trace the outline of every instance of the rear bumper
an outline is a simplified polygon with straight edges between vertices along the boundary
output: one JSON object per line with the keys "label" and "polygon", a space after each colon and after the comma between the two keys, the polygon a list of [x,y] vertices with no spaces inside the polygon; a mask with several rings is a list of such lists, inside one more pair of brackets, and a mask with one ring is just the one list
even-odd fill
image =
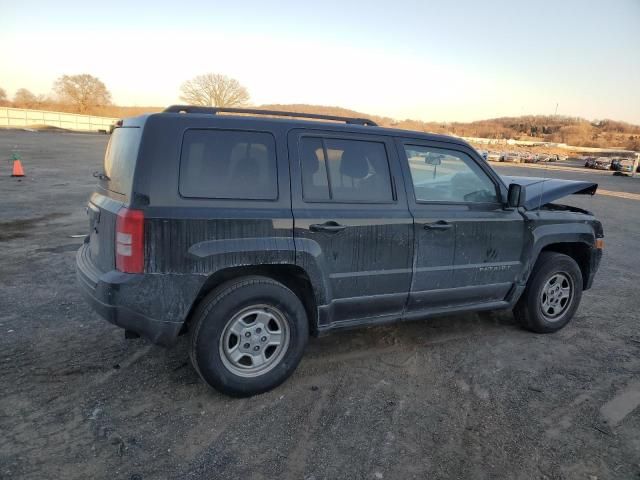
{"label": "rear bumper", "polygon": [[[150,286],[149,275],[128,274],[116,271],[104,272],[99,271],[89,257],[89,244],[84,244],[76,254],[76,274],[78,283],[84,296],[93,309],[109,322],[122,328],[136,332],[156,344],[168,346],[174,344],[183,324],[184,317],[178,320],[169,320],[157,318],[162,314],[163,301],[157,301],[149,295],[153,290]],[[155,295],[163,295],[162,290],[158,289]]]}

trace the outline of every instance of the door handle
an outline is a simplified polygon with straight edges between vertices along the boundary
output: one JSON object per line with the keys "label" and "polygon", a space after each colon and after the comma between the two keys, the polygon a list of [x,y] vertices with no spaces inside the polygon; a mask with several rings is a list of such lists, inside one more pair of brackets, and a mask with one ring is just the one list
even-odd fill
{"label": "door handle", "polygon": [[446,230],[452,228],[453,225],[443,220],[441,220],[436,222],[424,224],[423,228],[426,230]]}
{"label": "door handle", "polygon": [[341,225],[334,221],[328,221],[322,224],[312,224],[308,227],[311,231],[316,232],[337,233],[345,229],[346,227],[345,225]]}

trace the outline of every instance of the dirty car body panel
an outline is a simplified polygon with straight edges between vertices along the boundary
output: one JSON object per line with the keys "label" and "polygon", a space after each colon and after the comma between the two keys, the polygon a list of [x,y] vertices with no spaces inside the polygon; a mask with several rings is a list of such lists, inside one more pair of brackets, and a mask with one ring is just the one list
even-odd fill
{"label": "dirty car body panel", "polygon": [[[295,220],[294,238],[296,249],[296,262],[304,271],[315,272],[312,277],[323,284],[316,298],[318,305],[318,328],[322,330],[331,324],[335,326],[374,321],[385,316],[401,316],[405,306],[412,274],[413,238],[413,219],[407,207],[404,189],[394,188],[402,178],[396,152],[391,138],[374,134],[350,133],[324,129],[293,129],[288,136],[293,190],[292,195],[292,207]],[[331,169],[341,148],[345,149],[341,154],[345,159],[351,145],[364,145],[380,152],[382,168],[390,173],[385,176],[384,192],[368,201],[357,198],[340,198],[340,187],[358,179],[359,174],[343,162],[341,170],[332,175]],[[306,193],[302,179],[302,170],[308,167],[315,169],[314,175],[322,175],[321,184],[328,178],[326,189],[318,193],[317,186],[309,184]],[[329,178],[324,172],[329,168]],[[364,177],[370,172],[362,171]]]}
{"label": "dirty car body panel", "polygon": [[[426,313],[444,312],[457,308],[465,308],[471,305],[481,308],[496,308],[508,306],[507,295],[512,289],[521,268],[521,258],[523,250],[524,218],[518,211],[505,209],[500,199],[504,196],[505,186],[483,160],[478,157],[475,151],[464,145],[452,145],[447,143],[404,138],[397,141],[400,150],[406,152],[431,154],[438,152],[475,166],[475,171],[466,173],[483,179],[493,192],[491,198],[478,201],[467,201],[463,198],[446,199],[446,195],[436,193],[431,201],[427,190],[422,199],[418,189],[429,183],[437,189],[439,185],[431,181],[439,168],[443,169],[446,165],[436,166],[433,172],[424,172],[418,160],[407,158],[403,164],[406,182],[410,190],[409,204],[415,220],[414,227],[416,249],[414,275],[407,311],[408,316],[418,317]],[[450,188],[447,175],[445,187]],[[417,188],[411,188],[413,182]]]}

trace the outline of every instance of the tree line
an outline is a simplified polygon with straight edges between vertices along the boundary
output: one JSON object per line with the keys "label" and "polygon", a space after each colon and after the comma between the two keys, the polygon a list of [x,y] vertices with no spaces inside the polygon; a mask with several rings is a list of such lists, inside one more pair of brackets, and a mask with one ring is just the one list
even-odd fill
{"label": "tree line", "polygon": [[[408,119],[400,121],[387,117],[373,116],[337,107],[304,105],[264,105],[260,108],[266,109],[362,117],[370,117],[380,125],[424,132],[451,134],[461,136],[497,139],[538,140],[588,147],[606,147],[615,146],[640,151],[640,126],[612,120],[589,121],[581,118],[562,116],[534,116],[508,117],[470,122],[426,122]],[[100,79],[89,74],[63,75],[54,82],[51,95],[37,95],[24,88],[17,90],[12,99],[8,98],[6,92],[0,87],[0,105],[38,109],[52,109],[77,113],[119,116],[128,116],[162,109],[154,107],[117,107],[112,104],[111,93]],[[206,73],[185,81],[180,87],[180,100],[187,104],[216,107],[240,107],[249,105],[250,97],[249,90],[236,79],[217,73]]]}
{"label": "tree line", "polygon": [[101,80],[89,74],[80,74],[76,75],[63,75],[56,80],[52,87],[52,94],[36,94],[25,88],[21,88],[16,91],[12,99],[9,99],[5,90],[0,87],[0,105],[31,109],[53,109],[85,114],[93,113],[96,108],[107,106],[112,104],[111,94]]}
{"label": "tree line", "polygon": [[[95,114],[104,111],[104,107],[113,106],[111,94],[104,83],[98,78],[89,74],[79,74],[77,75],[62,75],[53,84],[51,94],[36,94],[25,88],[21,88],[16,91],[12,98],[8,97],[6,90],[0,87],[0,106],[11,106],[16,108],[39,109],[53,109],[84,114]],[[187,104],[205,106],[228,107],[240,107],[248,104],[250,99],[248,91],[239,81],[224,75],[213,73],[207,73],[193,78],[183,83],[180,88],[180,99]]]}
{"label": "tree line", "polygon": [[640,150],[640,126],[608,119],[591,121],[582,118],[565,116],[532,116],[508,117],[464,123],[456,122],[445,124],[427,123],[428,127],[461,136],[497,139],[538,140],[587,147],[607,147],[616,146],[631,150]]}

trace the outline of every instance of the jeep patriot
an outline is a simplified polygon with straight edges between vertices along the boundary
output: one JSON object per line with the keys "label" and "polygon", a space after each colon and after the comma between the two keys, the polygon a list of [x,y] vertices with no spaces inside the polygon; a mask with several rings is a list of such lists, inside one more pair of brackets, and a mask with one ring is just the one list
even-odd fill
{"label": "jeep patriot", "polygon": [[172,345],[180,334],[188,334],[192,364],[205,383],[231,396],[249,396],[272,389],[291,375],[301,359],[309,336],[347,328],[471,311],[510,309],[524,328],[543,334],[563,328],[576,313],[583,291],[590,288],[602,255],[603,228],[589,211],[552,202],[569,194],[594,194],[598,185],[588,182],[499,176],[470,145],[458,138],[378,127],[372,120],[258,110],[173,106],[160,113],[126,119],[114,128],[96,188],[87,205],[90,232],[76,256],[78,283],[93,308],[110,322],[124,329],[128,336],[144,336],[155,344]]}

